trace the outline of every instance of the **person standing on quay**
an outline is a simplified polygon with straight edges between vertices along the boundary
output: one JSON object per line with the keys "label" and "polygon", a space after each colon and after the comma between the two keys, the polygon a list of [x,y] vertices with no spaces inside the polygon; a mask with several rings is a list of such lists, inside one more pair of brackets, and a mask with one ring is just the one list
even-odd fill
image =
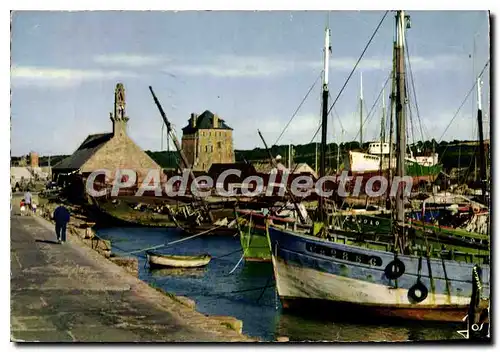
{"label": "person standing on quay", "polygon": [[57,238],[57,239],[60,243],[64,243],[66,240],[66,226],[70,219],[70,213],[62,204],[55,209],[53,216],[55,221],[55,227]]}
{"label": "person standing on quay", "polygon": [[27,212],[30,213],[32,208],[31,207],[32,200],[32,196],[29,189],[28,188],[24,195],[24,201],[26,208]]}

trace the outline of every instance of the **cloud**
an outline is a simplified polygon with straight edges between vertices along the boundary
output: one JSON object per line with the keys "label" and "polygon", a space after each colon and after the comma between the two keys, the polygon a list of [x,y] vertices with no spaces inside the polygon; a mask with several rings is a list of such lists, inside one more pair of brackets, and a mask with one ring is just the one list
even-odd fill
{"label": "cloud", "polygon": [[92,69],[87,70],[81,69],[56,68],[27,66],[13,66],[11,69],[11,80],[14,85],[36,85],[60,87],[66,87],[76,85],[85,81],[114,79],[120,79],[124,77],[132,77],[136,76],[134,73],[121,71],[98,70]]}
{"label": "cloud", "polygon": [[[148,67],[175,77],[179,75],[192,76],[209,76],[219,78],[260,78],[273,77],[279,75],[292,75],[300,70],[309,70],[314,69],[321,70],[322,66],[321,60],[316,61],[297,59],[284,59],[275,57],[255,56],[220,55],[196,62],[178,58],[169,58],[159,55],[121,54],[110,54],[98,55],[93,58],[94,62],[103,66],[123,66],[124,70],[111,70],[103,68],[88,69],[28,66],[12,66],[11,71],[11,77],[14,85],[37,85],[59,87],[66,87],[76,85],[85,81],[114,80],[126,77],[138,77],[138,72],[128,70],[134,68]],[[428,70],[461,70],[469,61],[464,62],[461,57],[454,55],[437,55],[432,57],[423,57],[415,56],[411,58],[412,71]],[[392,64],[392,58],[378,57],[370,57],[361,60],[357,68],[362,71],[378,70],[389,71]],[[350,71],[355,65],[357,58],[351,57],[338,57],[331,59],[330,68],[337,71]]]}
{"label": "cloud", "polygon": [[169,58],[159,55],[148,55],[136,54],[118,53],[116,54],[106,54],[98,55],[93,58],[93,61],[99,64],[117,66],[139,67],[146,66],[153,66],[165,63],[165,62],[169,61]]}
{"label": "cloud", "polygon": [[[411,56],[410,59],[411,68],[415,71],[422,70],[434,70],[438,69],[443,70],[459,70],[469,63],[468,59],[452,54],[440,54],[433,56],[426,57],[418,56]],[[379,70],[389,71],[392,67],[393,61],[392,57],[376,57],[363,58],[359,63],[357,69],[362,71]],[[358,59],[353,57],[341,57],[339,58],[332,58],[330,61],[330,68],[334,70],[345,71],[351,71]],[[322,63],[319,61],[310,64],[311,66],[322,67]]]}
{"label": "cloud", "polygon": [[[322,69],[323,65],[322,61],[301,60],[287,59],[259,56],[242,56],[222,55],[203,62],[181,62],[173,59],[171,63],[163,72],[192,76],[205,76],[235,78],[268,77],[279,75],[292,74],[298,70]],[[429,57],[421,57],[417,56],[411,57],[411,66],[413,71],[426,70],[458,70],[468,63],[458,56],[452,55],[438,55]],[[358,66],[358,70],[365,71],[379,70],[386,71],[390,70],[392,66],[392,57],[370,57],[361,60]],[[354,57],[337,57],[330,60],[330,69],[338,71],[351,71],[358,59]]]}
{"label": "cloud", "polygon": [[410,57],[410,63],[413,70],[461,70],[466,67],[470,66],[470,60],[468,58],[450,54],[451,55],[444,54],[442,55],[437,55],[429,58],[417,56],[415,57]]}
{"label": "cloud", "polygon": [[172,72],[192,76],[198,76],[202,75],[218,77],[232,77],[236,78],[243,77],[264,77],[291,72],[294,68],[301,64],[291,61],[287,61],[280,59],[255,56],[242,56],[222,55],[202,63],[174,63],[164,70],[164,72]]}

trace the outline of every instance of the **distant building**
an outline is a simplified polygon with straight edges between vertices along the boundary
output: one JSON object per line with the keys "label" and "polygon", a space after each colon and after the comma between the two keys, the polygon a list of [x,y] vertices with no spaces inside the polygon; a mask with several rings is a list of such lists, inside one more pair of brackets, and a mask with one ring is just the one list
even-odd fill
{"label": "distant building", "polygon": [[272,163],[268,162],[260,163],[255,163],[254,166],[257,172],[259,173],[266,174],[277,173],[282,172],[282,173],[286,171],[289,172],[288,168],[280,162],[278,160],[275,167]]}
{"label": "distant building", "polygon": [[20,185],[23,183],[27,183],[33,180],[33,175],[31,171],[28,167],[17,166],[15,167],[11,167],[10,170],[11,173],[10,178],[11,185],[13,188],[15,184],[19,184]]}
{"label": "distant building", "polygon": [[31,168],[38,168],[39,166],[39,158],[38,153],[34,152],[31,152],[30,155],[30,164]]}
{"label": "distant building", "polygon": [[233,146],[232,129],[221,118],[207,110],[200,115],[192,113],[188,125],[183,128],[182,145],[182,150],[191,166],[193,170],[200,171],[205,171],[209,170],[212,164],[227,164],[235,162],[235,158]]}
{"label": "distant building", "polygon": [[127,123],[129,119],[125,113],[125,90],[123,84],[118,83],[115,90],[114,113],[110,113],[110,119],[112,123],[112,132],[89,135],[72,155],[64,159],[52,168],[52,172],[55,177],[59,174],[79,174],[86,178],[91,172],[101,169],[107,169],[111,171],[112,177],[105,181],[104,175],[97,179],[99,181],[108,183],[112,181],[116,170],[120,168],[133,169],[136,173],[136,184],[141,183],[144,178],[150,169],[159,169],[161,175],[161,167],[138,146],[132,140],[127,133]]}
{"label": "distant building", "polygon": [[286,172],[291,173],[295,175],[312,175],[315,179],[319,177],[316,172],[306,163],[300,163],[292,166],[291,170],[284,165],[280,162],[281,158],[278,156],[276,159],[276,167],[269,162],[265,163],[258,163],[254,164],[256,171],[263,174],[280,173]]}
{"label": "distant building", "polygon": [[316,179],[318,178],[318,174],[315,171],[315,170],[306,163],[300,163],[292,167],[293,173],[298,174],[302,174],[311,175]]}

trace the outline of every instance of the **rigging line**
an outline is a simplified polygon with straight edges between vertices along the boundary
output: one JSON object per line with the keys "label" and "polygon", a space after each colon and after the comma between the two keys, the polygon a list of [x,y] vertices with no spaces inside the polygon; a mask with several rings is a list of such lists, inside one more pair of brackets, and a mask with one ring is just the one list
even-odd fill
{"label": "rigging line", "polygon": [[[383,86],[373,104],[369,112],[363,122],[362,127],[363,128],[371,117],[375,115],[371,114],[373,113],[375,107],[380,99],[383,92],[392,76],[392,73],[390,73]],[[353,141],[356,141],[359,135],[359,129],[356,135],[353,139]]]}
{"label": "rigging line", "polygon": [[[415,135],[413,119],[413,111],[411,108],[411,104],[407,103],[409,115],[410,121],[410,122],[409,126],[407,126],[408,131],[407,131],[408,137],[409,135],[411,129],[411,133],[413,144],[414,146],[415,144]],[[410,91],[408,86],[410,82],[406,82],[406,91],[408,92]],[[410,140],[409,137],[408,138],[408,140]],[[410,148],[412,147],[410,146],[409,146]]]}
{"label": "rigging line", "polygon": [[440,138],[439,141],[440,142],[451,125],[454,120],[455,119],[467,100],[476,87],[477,83],[477,78],[480,78],[483,74],[490,62],[490,59],[488,59],[483,68],[477,77],[472,87],[467,94],[465,98],[460,106],[457,110],[450,122],[447,126]]}
{"label": "rigging line", "polygon": [[[340,96],[344,90],[357,67],[375,36],[382,24],[385,18],[389,12],[389,10],[387,10],[380,21],[376,28],[365,47],[353,68],[346,80],[344,84],[338,94],[328,111],[327,116],[333,108],[340,97]],[[320,126],[314,135],[314,136],[312,140],[314,140],[321,128],[321,126]]]}
{"label": "rigging line", "polygon": [[[469,178],[470,177],[472,164],[474,161],[476,157],[476,153],[478,149],[478,148],[477,144],[474,148],[473,156],[467,168],[467,170],[464,175],[463,182],[461,183],[459,182],[458,184],[465,184]],[[458,179],[460,181],[460,173]]]}
{"label": "rigging line", "polygon": [[[411,141],[410,140],[409,136],[411,131],[411,140],[413,145],[415,145],[415,138],[416,140],[415,133],[415,127],[413,118],[414,116],[412,108],[412,104],[409,103],[410,102],[408,98],[408,104],[407,103],[408,108],[409,118],[410,121],[409,126],[407,126],[408,141]],[[407,86],[406,89],[408,93],[410,91],[408,86],[410,82],[406,82]],[[411,148],[411,144],[409,147]]]}
{"label": "rigging line", "polygon": [[[420,133],[422,134],[422,141],[430,140],[430,134],[425,124],[420,123],[422,122],[420,116],[418,116]],[[413,101],[409,101],[409,105],[416,109],[418,109]],[[418,112],[417,113],[418,115]]]}
{"label": "rigging line", "polygon": [[422,122],[419,110],[414,80],[413,73],[411,66],[411,62],[410,57],[408,40],[409,39],[405,38],[406,43],[405,48],[409,71],[413,94],[414,100],[414,104],[416,111],[419,123],[420,131],[422,139],[424,138],[424,136],[422,126]]}
{"label": "rigging line", "polygon": [[343,133],[346,132],[346,131],[341,121],[341,120],[340,116],[335,108],[333,110],[338,119],[341,129],[342,134]]}
{"label": "rigging line", "polygon": [[293,114],[283,130],[279,136],[274,144],[274,145],[278,145],[277,144],[294,118],[313,89],[316,85],[318,81],[321,77],[323,73],[323,69],[316,79],[313,84],[309,89],[307,93]]}
{"label": "rigging line", "polygon": [[[465,98],[460,106],[457,110],[450,122],[445,129],[439,140],[435,142],[439,143],[443,140],[442,139],[454,120],[458,115],[461,109],[465,104],[467,100],[471,93],[472,92],[473,92],[476,87],[477,83],[477,78],[481,77],[488,66],[490,62],[490,59],[488,59],[477,77],[474,81],[474,83],[472,87],[467,94]],[[448,148],[449,144],[448,143],[445,148],[439,159],[440,163],[441,162]]]}
{"label": "rigging line", "polygon": [[[341,129],[342,132],[345,132],[345,130],[341,121],[340,116],[337,111],[335,107],[333,107],[333,111],[339,122]],[[329,91],[328,96],[329,94],[329,99],[332,99],[332,97]]]}
{"label": "rigging line", "polygon": [[[365,110],[363,110],[364,112],[368,111],[367,107],[366,106],[366,100],[364,99],[362,100],[363,104],[363,108]],[[366,133],[365,135],[367,138],[368,134],[368,126],[366,126],[366,131],[365,131]],[[363,128],[365,125],[366,124],[363,124]]]}

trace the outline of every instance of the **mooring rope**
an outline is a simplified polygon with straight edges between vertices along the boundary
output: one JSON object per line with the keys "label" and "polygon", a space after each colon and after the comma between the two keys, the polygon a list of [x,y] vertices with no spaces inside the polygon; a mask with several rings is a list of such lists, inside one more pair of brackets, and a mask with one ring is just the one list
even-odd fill
{"label": "mooring rope", "polygon": [[[123,255],[137,254],[145,251],[152,250],[169,246],[189,240],[206,234],[223,227],[227,225],[219,225],[212,228],[197,234],[184,238],[167,243],[150,247],[135,250],[127,252],[123,249],[113,244],[113,246],[123,252]],[[237,223],[237,219],[233,219],[226,227],[231,228]],[[238,249],[238,250],[214,259],[217,259],[234,253],[243,249]],[[240,218],[244,218],[248,216],[252,217],[252,213],[247,214],[243,214]],[[142,257],[146,257],[143,254]]]}
{"label": "mooring rope", "polygon": [[212,258],[212,260],[216,260],[230,255],[234,254],[243,250],[244,249],[240,248],[239,249],[228,253],[217,257]]}
{"label": "mooring rope", "polygon": [[250,235],[252,224],[252,212],[250,212],[249,227],[249,231],[248,229],[249,234],[249,238],[247,246],[248,247],[243,250],[243,253],[240,259],[236,264],[232,270],[227,274],[230,275],[236,270],[236,269],[244,258],[249,247],[250,243]]}
{"label": "mooring rope", "polygon": [[234,267],[229,273],[228,275],[231,275],[236,269],[244,258],[245,254],[245,252],[244,252],[240,259]]}
{"label": "mooring rope", "polygon": [[[240,290],[229,292],[231,294],[247,292],[260,290],[264,290],[267,288],[274,287],[274,285],[275,284],[271,285],[268,284],[269,280],[268,281],[265,286],[264,286],[253,288],[248,289]],[[257,301],[258,303],[258,301],[262,295],[261,293],[261,295]]]}
{"label": "mooring rope", "polygon": [[147,248],[145,248],[133,251],[124,254],[134,254],[146,251],[160,248],[172,245],[173,244],[179,243],[204,235],[208,233],[224,226],[225,225],[221,225],[213,228],[191,236],[177,240],[168,243],[155,246]]}
{"label": "mooring rope", "polygon": [[263,288],[262,286],[262,291],[259,297],[256,302],[258,303],[264,294],[267,288],[272,287],[276,286],[274,285],[276,284],[270,285],[269,284],[269,283],[273,277],[274,276],[269,276],[265,286]]}

